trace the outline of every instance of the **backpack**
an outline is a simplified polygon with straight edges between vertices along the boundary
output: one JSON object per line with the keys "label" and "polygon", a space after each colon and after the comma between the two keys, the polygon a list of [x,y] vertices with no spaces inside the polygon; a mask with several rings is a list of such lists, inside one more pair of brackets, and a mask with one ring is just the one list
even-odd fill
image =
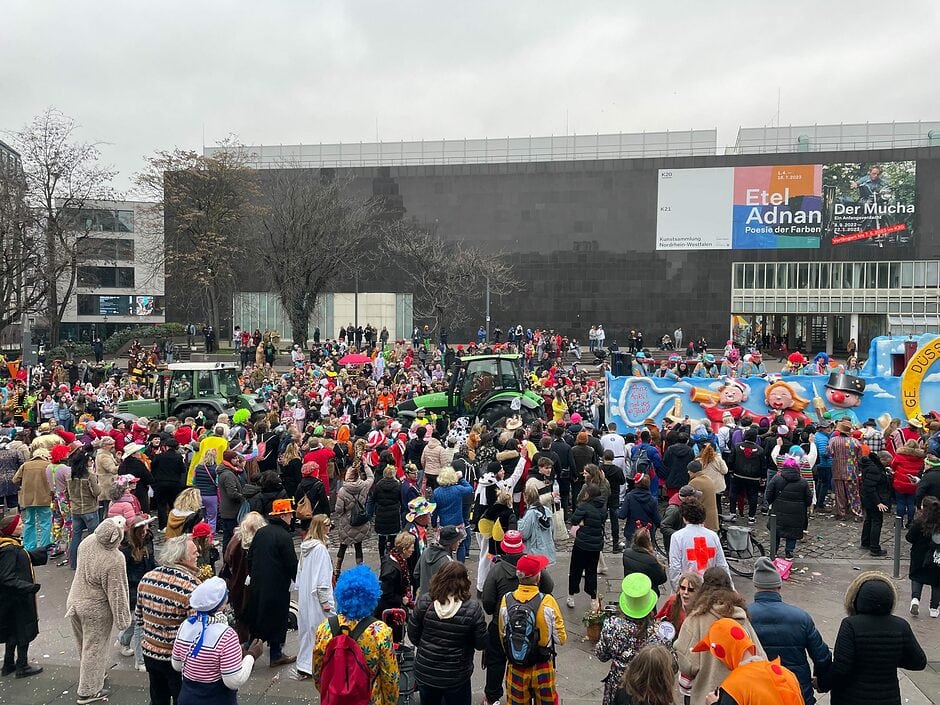
{"label": "backpack", "polygon": [[328,620],[332,636],[325,649],[320,680],[320,700],[323,705],[367,705],[372,699],[372,687],[375,677],[368,666],[358,640],[368,627],[378,620],[362,619],[351,632],[348,627],[340,626],[338,617],[332,615]]}
{"label": "backpack", "polygon": [[651,461],[648,456],[646,448],[640,448],[636,457],[632,459],[633,469],[633,474],[642,474],[652,478],[653,474],[653,466]]}
{"label": "backpack", "polygon": [[298,520],[308,520],[312,519],[313,513],[310,501],[306,492],[296,506],[295,515]]}
{"label": "backpack", "polygon": [[550,650],[539,645],[540,636],[537,621],[537,614],[545,596],[540,592],[531,600],[522,603],[509,592],[505,597],[506,611],[502,638],[504,651],[509,662],[520,667],[529,667],[546,661],[551,655]]}
{"label": "backpack", "polygon": [[353,505],[350,514],[350,526],[355,527],[359,527],[368,523],[370,519],[369,512],[358,496],[353,497]]}

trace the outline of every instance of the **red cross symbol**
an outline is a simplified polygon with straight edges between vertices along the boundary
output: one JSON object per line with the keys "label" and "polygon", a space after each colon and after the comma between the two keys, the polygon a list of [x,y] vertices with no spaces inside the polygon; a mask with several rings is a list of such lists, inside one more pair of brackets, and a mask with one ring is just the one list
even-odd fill
{"label": "red cross symbol", "polygon": [[701,536],[694,537],[693,546],[694,547],[686,550],[688,560],[695,562],[697,571],[704,571],[708,566],[710,560],[716,556],[716,549],[707,544],[705,537]]}

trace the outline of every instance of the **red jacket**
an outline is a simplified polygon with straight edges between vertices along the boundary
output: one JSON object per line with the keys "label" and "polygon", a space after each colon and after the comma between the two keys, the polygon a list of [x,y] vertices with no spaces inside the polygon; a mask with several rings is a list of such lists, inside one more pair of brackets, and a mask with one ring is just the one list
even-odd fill
{"label": "red jacket", "polygon": [[924,452],[919,449],[910,449],[902,446],[894,457],[891,466],[894,472],[893,487],[896,492],[906,495],[914,495],[916,490],[916,483],[911,480],[912,475],[918,477],[922,474],[924,466]]}
{"label": "red jacket", "polygon": [[316,462],[319,468],[315,475],[323,484],[326,490],[327,495],[329,495],[330,485],[330,480],[328,470],[328,462],[335,457],[333,450],[321,445],[321,446],[307,452],[303,458],[303,462],[306,463],[311,461]]}

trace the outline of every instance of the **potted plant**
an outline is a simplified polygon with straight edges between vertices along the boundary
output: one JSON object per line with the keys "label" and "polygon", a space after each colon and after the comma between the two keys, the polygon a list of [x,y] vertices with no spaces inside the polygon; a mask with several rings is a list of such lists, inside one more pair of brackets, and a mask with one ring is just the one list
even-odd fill
{"label": "potted plant", "polygon": [[609,613],[604,609],[602,599],[598,595],[598,599],[592,600],[590,608],[583,614],[582,621],[586,628],[586,638],[593,643],[596,643],[600,637],[601,628]]}

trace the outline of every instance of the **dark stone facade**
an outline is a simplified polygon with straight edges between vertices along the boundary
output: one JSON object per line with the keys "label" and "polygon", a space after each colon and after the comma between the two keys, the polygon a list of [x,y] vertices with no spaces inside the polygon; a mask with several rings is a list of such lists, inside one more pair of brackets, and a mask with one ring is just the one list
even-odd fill
{"label": "dark stone facade", "polygon": [[[704,335],[711,342],[724,341],[729,327],[732,262],[761,261],[940,259],[940,239],[936,238],[940,212],[940,148],[875,151],[559,162],[354,168],[349,171],[357,177],[352,189],[383,197],[391,211],[433,226],[446,239],[461,239],[487,251],[504,253],[524,285],[514,294],[491,299],[492,324],[555,328],[585,341],[591,323],[603,323],[609,339],[625,340],[624,332],[634,327],[644,332],[647,345],[654,345],[661,335],[681,324],[686,340]],[[883,249],[854,244],[810,250],[655,251],[658,169],[809,163],[891,161],[917,160],[918,209],[916,234],[911,245]],[[168,271],[167,292],[168,320],[182,320],[183,288]],[[381,268],[373,279],[363,283],[363,291],[408,291],[408,283],[383,276]],[[241,277],[249,290],[263,285],[264,273],[255,271]],[[483,292],[479,294],[479,321],[468,325],[468,332],[484,321]]]}

